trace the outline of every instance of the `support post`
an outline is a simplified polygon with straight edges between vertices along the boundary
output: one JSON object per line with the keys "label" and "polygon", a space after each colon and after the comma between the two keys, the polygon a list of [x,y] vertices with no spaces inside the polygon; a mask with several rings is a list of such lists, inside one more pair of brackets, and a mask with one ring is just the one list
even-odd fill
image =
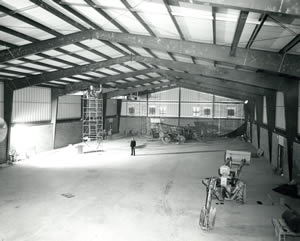
{"label": "support post", "polygon": [[268,134],[269,150],[269,158],[270,164],[272,161],[272,136],[275,129],[275,124],[276,106],[276,93],[274,90],[274,93],[266,96],[267,115],[268,130]]}
{"label": "support post", "polygon": [[6,146],[6,160],[10,159],[9,158],[10,145],[11,133],[12,116],[13,106],[13,87],[12,89],[7,80],[4,83],[4,119],[7,125],[7,129]]}
{"label": "support post", "polygon": [[122,99],[117,99],[117,113],[118,127],[118,133],[120,129],[120,122],[122,103]]}
{"label": "support post", "polygon": [[51,115],[52,131],[52,148],[55,149],[56,131],[57,118],[58,110],[59,95],[57,91],[55,89],[51,89]]}
{"label": "support post", "polygon": [[295,175],[294,176],[293,169],[293,143],[295,139],[297,132],[298,115],[297,108],[298,110],[299,88],[299,82],[296,80],[288,80],[284,88],[284,96],[285,114],[286,124],[287,146],[288,162],[289,176],[289,180],[292,180]]}
{"label": "support post", "polygon": [[180,126],[181,112],[181,87],[179,87],[179,91],[178,106],[178,126]]}
{"label": "support post", "polygon": [[260,128],[263,122],[263,96],[258,96],[256,99],[256,107],[257,123],[257,134],[258,148],[260,148],[261,147],[260,142]]}

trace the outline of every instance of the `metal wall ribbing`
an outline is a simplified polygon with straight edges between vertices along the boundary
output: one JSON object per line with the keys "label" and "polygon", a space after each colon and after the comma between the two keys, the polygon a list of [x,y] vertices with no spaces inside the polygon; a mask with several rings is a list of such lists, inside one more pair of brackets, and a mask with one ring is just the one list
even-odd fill
{"label": "metal wall ribbing", "polygon": [[30,122],[49,121],[51,120],[51,88],[34,87],[30,87],[14,91],[13,109],[12,122],[15,123],[26,123]]}

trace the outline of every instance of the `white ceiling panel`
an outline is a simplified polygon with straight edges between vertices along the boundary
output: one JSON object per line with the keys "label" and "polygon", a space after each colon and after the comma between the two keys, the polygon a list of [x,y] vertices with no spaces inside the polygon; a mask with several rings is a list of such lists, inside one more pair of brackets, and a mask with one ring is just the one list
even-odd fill
{"label": "white ceiling panel", "polygon": [[17,45],[24,45],[30,43],[32,43],[28,41],[23,39],[7,33],[2,31],[0,31],[0,40],[11,43]]}
{"label": "white ceiling panel", "polygon": [[55,37],[54,36],[29,24],[25,23],[22,21],[10,16],[5,16],[0,18],[1,24],[2,25],[6,27],[29,36],[35,38],[39,40],[43,40],[51,38]]}
{"label": "white ceiling panel", "polygon": [[[94,9],[92,7],[88,6],[85,7],[76,5],[73,8],[84,16],[86,17],[97,25],[101,28],[105,29],[103,30],[114,31],[118,32],[121,31],[108,20],[99,13]],[[83,1],[82,3],[84,3]]]}
{"label": "white ceiling panel", "polygon": [[40,62],[51,65],[64,68],[65,67],[67,68],[72,66],[68,65],[65,65],[61,63],[54,60],[48,59],[43,59],[39,60]]}
{"label": "white ceiling panel", "polygon": [[95,50],[111,57],[112,58],[120,57],[124,55],[120,53],[121,52],[115,50],[107,45],[103,44],[100,41],[99,44],[97,47],[94,47],[94,51]]}
{"label": "white ceiling panel", "polygon": [[173,60],[168,53],[156,50],[152,50],[153,53],[159,58],[169,60]]}
{"label": "white ceiling panel", "polygon": [[207,43],[212,43],[213,41],[213,24],[212,20],[206,20],[187,17],[185,17],[177,16],[176,19],[185,38],[186,39],[192,41],[202,42]]}
{"label": "white ceiling panel", "polygon": [[176,59],[178,61],[182,62],[193,63],[192,58],[191,57],[178,54],[173,54],[173,55]]}
{"label": "white ceiling panel", "polygon": [[138,47],[132,46],[128,46],[139,54],[146,57],[154,57],[152,55],[148,53],[145,49]]}
{"label": "white ceiling panel", "polygon": [[117,64],[119,65],[116,65],[112,66],[116,69],[125,73],[132,72],[132,70],[128,68],[127,68],[124,66]]}
{"label": "white ceiling panel", "polygon": [[68,11],[66,10],[62,7],[54,2],[55,1],[49,0],[42,0],[45,2],[60,12],[61,12],[66,16],[72,19],[76,22],[81,24],[82,25],[87,28],[91,28],[91,26],[84,21],[74,15]]}
{"label": "white ceiling panel", "polygon": [[148,73],[148,75],[154,78],[159,77],[160,77],[160,75],[156,73]]}
{"label": "white ceiling panel", "polygon": [[140,15],[145,22],[150,27],[157,37],[162,37],[166,38],[179,39],[180,37],[177,31],[175,26],[172,21],[172,20],[168,15],[154,14],[149,14],[141,13]]}
{"label": "white ceiling panel", "polygon": [[270,51],[278,51],[282,48],[293,39],[295,35],[289,31],[286,30],[279,26],[263,26],[260,31],[255,40],[252,46],[252,48]]}
{"label": "white ceiling panel", "polygon": [[103,75],[97,72],[87,72],[86,74],[92,75],[92,76],[100,78],[105,77],[105,75]]}
{"label": "white ceiling panel", "polygon": [[75,57],[68,55],[61,55],[56,57],[59,58],[59,59],[67,61],[71,63],[75,63],[81,65],[89,64],[89,63]]}
{"label": "white ceiling panel", "polygon": [[109,69],[104,68],[100,68],[102,69],[98,69],[102,72],[110,75],[113,75],[120,74],[116,72]]}
{"label": "white ceiling panel", "polygon": [[145,68],[145,66],[141,65],[141,64],[134,61],[130,61],[123,63],[129,66],[138,70],[146,69]]}
{"label": "white ceiling panel", "polygon": [[248,24],[246,23],[243,30],[238,46],[238,47],[245,48],[254,30],[256,26],[255,24]]}
{"label": "white ceiling panel", "polygon": [[140,22],[127,10],[106,10],[107,13],[115,20],[121,25],[129,32],[135,34],[149,35],[148,31],[144,28]]}
{"label": "white ceiling panel", "polygon": [[216,43],[220,45],[231,45],[233,40],[234,35],[236,26],[236,22],[222,21],[216,21]]}
{"label": "white ceiling panel", "polygon": [[46,71],[56,70],[57,69],[53,69],[45,67],[41,65],[29,63],[26,63],[22,65],[24,65],[24,66],[38,69]]}
{"label": "white ceiling panel", "polygon": [[20,74],[24,73],[25,74],[32,74],[37,72],[35,71],[33,71],[26,69],[15,67],[8,67],[4,69],[9,70],[20,72],[22,72]]}
{"label": "white ceiling panel", "polygon": [[91,59],[89,60],[97,62],[101,61],[106,60],[106,59],[98,55],[86,50],[82,50],[82,51],[76,53],[79,55],[86,58]]}
{"label": "white ceiling panel", "polygon": [[23,12],[22,14],[32,19],[37,22],[50,28],[57,31],[58,32],[63,34],[67,34],[79,31],[79,29],[78,29],[64,21],[63,20],[40,7],[32,9]]}

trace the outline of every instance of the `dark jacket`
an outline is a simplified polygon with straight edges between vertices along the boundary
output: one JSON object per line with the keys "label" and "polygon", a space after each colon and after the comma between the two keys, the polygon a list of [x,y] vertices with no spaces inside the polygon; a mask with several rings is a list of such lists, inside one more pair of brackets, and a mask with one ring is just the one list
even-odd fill
{"label": "dark jacket", "polygon": [[137,146],[136,145],[136,141],[135,140],[131,140],[130,146],[133,147]]}

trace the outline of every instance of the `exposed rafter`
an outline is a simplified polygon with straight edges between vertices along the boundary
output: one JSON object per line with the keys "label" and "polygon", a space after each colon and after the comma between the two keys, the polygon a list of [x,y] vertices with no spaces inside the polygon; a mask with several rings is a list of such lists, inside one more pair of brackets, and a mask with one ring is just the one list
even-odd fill
{"label": "exposed rafter", "polygon": [[112,91],[107,93],[107,98],[111,98],[113,97],[126,95],[130,93],[139,92],[141,92],[147,90],[158,88],[166,86],[166,87],[172,85],[172,84],[174,85],[177,83],[169,83],[169,82],[167,83],[154,84],[150,85],[144,86],[133,88],[126,89],[122,90]]}
{"label": "exposed rafter", "polygon": [[91,64],[83,65],[79,67],[74,67],[63,70],[60,70],[48,73],[23,78],[15,79],[13,82],[17,89],[23,88],[29,86],[40,84],[48,82],[52,80],[56,80],[62,78],[84,73],[87,72],[96,70],[100,68],[103,68],[111,66],[117,64],[123,63],[130,60],[132,58],[129,56],[123,56],[125,57],[121,57],[100,62]]}
{"label": "exposed rafter", "polygon": [[289,81],[284,77],[279,76],[272,74],[260,72],[260,73],[241,71],[237,70],[218,67],[217,68],[208,66],[193,64],[182,62],[176,62],[168,60],[157,59],[146,57],[137,56],[133,56],[133,60],[150,64],[155,63],[158,65],[167,67],[172,68],[177,70],[186,71],[190,73],[194,73],[199,74],[203,76],[229,80],[244,84],[249,85],[270,89],[280,89],[283,85],[285,81]]}
{"label": "exposed rafter", "polygon": [[183,81],[187,80],[188,81],[192,81],[195,83],[202,83],[209,84],[212,86],[228,88],[236,91],[245,93],[246,94],[267,95],[271,93],[272,91],[246,85],[226,80],[222,80],[211,77],[207,77],[196,75],[179,72],[169,71],[163,70],[159,70],[160,73],[164,75],[169,79],[169,78],[182,79]]}
{"label": "exposed rafter", "polygon": [[[146,69],[142,70],[131,72],[115,75],[110,76],[101,78],[94,79],[94,82],[98,84],[103,84],[116,81],[119,80],[123,80],[130,77],[135,77],[139,75],[144,75],[151,72],[154,72],[154,69]],[[69,94],[69,92],[81,90],[89,87],[90,84],[82,82],[77,82],[79,83],[70,84],[66,86],[66,90]]]}
{"label": "exposed rafter", "polygon": [[285,46],[279,51],[279,53],[284,54],[290,50],[296,45],[300,42],[300,34],[297,35]]}
{"label": "exposed rafter", "polygon": [[230,93],[236,95],[243,96],[243,98],[250,99],[255,99],[258,95],[254,93],[251,93],[234,88],[231,88],[228,86],[215,85],[214,83],[206,82],[204,81],[200,82],[196,82],[192,80],[188,79],[183,79],[185,80],[180,80],[180,83],[187,84],[203,88],[214,89],[212,90],[221,92],[222,91],[226,93]]}
{"label": "exposed rafter", "polygon": [[249,0],[245,1],[229,0],[176,0],[168,0],[170,4],[176,4],[177,1],[184,3],[190,3],[204,5],[208,5],[216,7],[236,9],[239,10],[245,10],[253,12],[264,13],[264,12],[276,14],[284,14],[291,15],[300,16],[300,8],[299,1],[297,0],[281,1],[283,0]]}
{"label": "exposed rafter", "polygon": [[240,100],[244,100],[249,99],[245,96],[242,96],[237,94],[233,94],[232,92],[219,91],[212,88],[208,88],[195,85],[186,83],[180,83],[179,85],[182,87],[193,90],[207,93],[216,95],[223,96],[228,98],[232,98]]}
{"label": "exposed rafter", "polygon": [[248,16],[248,12],[246,11],[241,11],[238,19],[233,40],[230,51],[230,56],[235,56],[236,54],[236,52],[240,39],[241,36],[246,23],[246,21]]}
{"label": "exposed rafter", "polygon": [[[260,69],[263,69],[274,72],[280,72],[296,76],[300,76],[300,67],[296,64],[300,62],[300,56],[290,55],[285,56],[281,54],[256,50],[252,50],[239,48],[237,50],[236,57],[230,57],[228,54],[230,47],[207,44],[203,43],[179,40],[163,38],[157,38],[149,36],[113,32],[97,30],[88,30],[86,31],[82,31],[80,38],[76,33],[52,39],[52,46],[55,46],[55,43],[61,43],[61,38],[65,40],[66,36],[73,38],[73,42],[80,41],[85,37],[87,38],[94,38],[114,42],[127,44],[142,47],[146,47],[163,51],[176,53],[191,56],[199,57],[203,59],[207,59],[221,61],[227,63]],[[44,41],[42,41],[36,44],[30,44],[25,47],[18,47],[16,51],[26,51],[29,55],[28,49],[31,49],[32,53],[35,53],[36,45],[41,45],[47,50],[47,46],[43,45]],[[9,55],[6,50],[0,52],[1,55]],[[76,35],[79,39],[74,38]]]}
{"label": "exposed rafter", "polygon": [[260,18],[260,23],[257,25],[256,26],[252,33],[250,38],[246,46],[247,49],[251,48],[252,45],[256,39],[256,38],[264,24],[268,17],[268,16],[269,15],[264,13]]}
{"label": "exposed rafter", "polygon": [[123,89],[131,87],[134,87],[138,85],[142,85],[154,82],[159,81],[166,79],[167,78],[161,77],[158,77],[154,78],[147,79],[136,81],[131,81],[127,83],[121,84],[117,84],[115,87],[118,89]]}

